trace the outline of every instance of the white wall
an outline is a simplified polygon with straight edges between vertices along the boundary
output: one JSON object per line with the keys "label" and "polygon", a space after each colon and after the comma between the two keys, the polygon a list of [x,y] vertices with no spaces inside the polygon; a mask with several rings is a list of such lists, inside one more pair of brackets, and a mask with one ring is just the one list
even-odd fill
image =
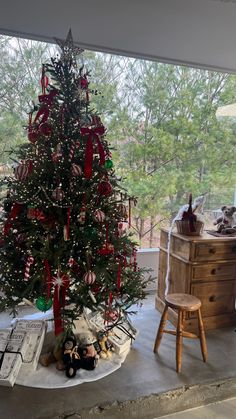
{"label": "white wall", "polygon": [[153,271],[149,274],[147,274],[147,276],[151,275],[152,277],[156,277],[155,282],[151,283],[148,287],[148,290],[156,290],[157,288],[157,280],[159,264],[159,248],[150,248],[146,249],[139,249],[137,253],[137,262],[139,267],[142,268],[142,267],[151,268]]}

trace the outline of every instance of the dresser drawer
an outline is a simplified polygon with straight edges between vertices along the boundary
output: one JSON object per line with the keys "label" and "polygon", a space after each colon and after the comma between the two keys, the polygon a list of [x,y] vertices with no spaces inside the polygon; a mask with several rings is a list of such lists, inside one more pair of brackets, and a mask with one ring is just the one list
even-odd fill
{"label": "dresser drawer", "polygon": [[236,263],[206,263],[201,265],[195,266],[193,266],[193,281],[205,281],[212,280],[214,281],[219,280],[223,280],[234,279],[236,276]]}
{"label": "dresser drawer", "polygon": [[228,241],[224,240],[226,241],[221,241],[215,242],[217,241],[207,242],[195,242],[194,245],[193,259],[196,261],[208,261],[230,259],[236,259],[236,241]]}
{"label": "dresser drawer", "polygon": [[[200,283],[192,284],[191,289],[191,293],[200,299],[202,303],[202,311],[203,317],[218,315],[220,314],[233,312],[235,309],[235,281],[225,281],[223,282],[212,282],[208,284],[206,283]],[[195,317],[196,315],[194,312],[193,314]]]}

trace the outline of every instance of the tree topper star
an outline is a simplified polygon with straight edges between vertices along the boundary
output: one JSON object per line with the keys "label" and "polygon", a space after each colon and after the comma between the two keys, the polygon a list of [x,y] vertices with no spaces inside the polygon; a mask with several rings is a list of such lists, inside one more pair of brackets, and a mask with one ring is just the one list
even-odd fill
{"label": "tree topper star", "polygon": [[67,60],[71,58],[75,60],[77,55],[81,54],[81,53],[85,50],[75,45],[73,40],[72,33],[71,29],[70,29],[65,40],[58,38],[54,38],[56,42],[61,49],[62,53],[61,54],[61,58]]}

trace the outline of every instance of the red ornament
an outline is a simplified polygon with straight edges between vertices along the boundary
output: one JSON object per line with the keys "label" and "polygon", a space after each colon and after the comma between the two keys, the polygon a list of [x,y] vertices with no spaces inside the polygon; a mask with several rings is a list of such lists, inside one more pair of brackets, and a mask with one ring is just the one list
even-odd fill
{"label": "red ornament", "polygon": [[104,212],[98,209],[99,210],[96,210],[94,215],[94,219],[99,222],[104,222],[105,218],[106,217]]}
{"label": "red ornament", "polygon": [[89,285],[93,284],[95,282],[96,278],[96,274],[90,270],[84,274],[83,278],[86,284]]}
{"label": "red ornament", "polygon": [[82,168],[80,166],[73,163],[71,168],[71,172],[73,176],[78,177],[76,176],[81,176],[82,174]]}
{"label": "red ornament", "polygon": [[22,181],[26,179],[31,172],[32,170],[32,162],[28,163],[24,162],[25,163],[21,163],[15,168],[14,172],[16,179]]}
{"label": "red ornament", "polygon": [[55,201],[59,201],[63,200],[64,196],[64,192],[61,187],[60,185],[59,187],[58,187],[53,191],[52,195],[53,199],[57,200]]}
{"label": "red ornament", "polygon": [[107,181],[101,181],[98,186],[98,192],[100,195],[107,196],[111,195],[112,191],[112,187],[110,183]]}
{"label": "red ornament", "polygon": [[120,315],[118,310],[116,309],[108,308],[110,309],[105,310],[104,317],[106,322],[111,323],[115,322],[119,319]]}
{"label": "red ornament", "polygon": [[50,125],[47,122],[43,122],[45,123],[42,123],[39,125],[39,129],[40,133],[44,135],[45,136],[50,136],[52,132],[52,129]]}
{"label": "red ornament", "polygon": [[98,250],[98,253],[101,255],[109,255],[114,253],[114,246],[110,243],[106,242],[102,247],[102,248]]}

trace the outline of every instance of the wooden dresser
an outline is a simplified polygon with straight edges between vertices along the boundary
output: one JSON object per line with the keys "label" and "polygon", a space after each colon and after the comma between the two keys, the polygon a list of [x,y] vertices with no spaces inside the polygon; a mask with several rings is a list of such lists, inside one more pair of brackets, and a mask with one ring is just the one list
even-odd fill
{"label": "wooden dresser", "polygon": [[[236,237],[215,237],[206,233],[200,236],[184,236],[174,232],[171,235],[170,258],[170,273],[169,278],[170,284],[169,293],[188,293],[197,296],[202,302],[202,311],[205,329],[213,329],[230,326],[236,326],[236,312],[235,308],[236,286]],[[165,279],[167,267],[167,252],[168,230],[162,228],[161,232],[160,253],[158,283],[158,294],[156,298],[156,308],[162,312],[164,305],[163,301],[165,292]],[[186,330],[197,330],[197,321],[195,313],[189,313],[186,319]],[[169,318],[176,326],[177,316],[174,310],[170,310]]]}

